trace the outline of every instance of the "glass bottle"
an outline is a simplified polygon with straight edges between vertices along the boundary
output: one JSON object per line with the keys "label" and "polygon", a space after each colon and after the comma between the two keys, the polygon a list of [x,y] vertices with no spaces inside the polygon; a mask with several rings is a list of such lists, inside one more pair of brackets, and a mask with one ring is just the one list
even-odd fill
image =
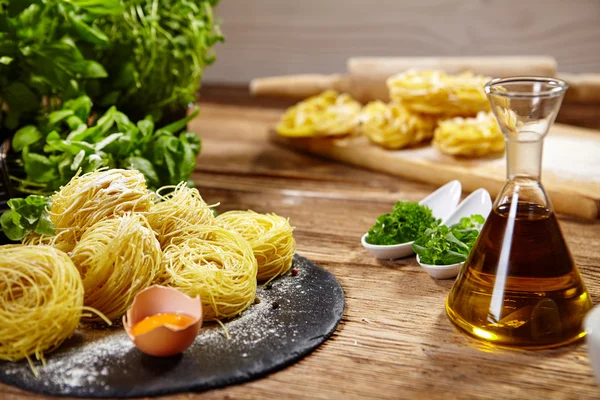
{"label": "glass bottle", "polygon": [[474,337],[499,346],[526,348],[549,348],[572,342],[586,335],[581,324],[585,315],[592,305],[586,288],[561,232],[553,207],[540,181],[544,138],[555,119],[568,86],[563,80],[549,78],[508,78],[491,80],[485,87],[486,94],[506,140],[507,170],[507,182],[495,201],[492,210],[469,257],[460,272],[447,298],[446,311],[451,321],[462,330]]}

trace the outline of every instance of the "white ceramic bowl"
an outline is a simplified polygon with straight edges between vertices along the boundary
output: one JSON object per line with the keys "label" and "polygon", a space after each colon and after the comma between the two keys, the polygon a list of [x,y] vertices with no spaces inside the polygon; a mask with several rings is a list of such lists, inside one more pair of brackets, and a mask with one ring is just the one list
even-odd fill
{"label": "white ceramic bowl", "polygon": [[592,366],[597,383],[600,384],[600,306],[595,306],[586,316],[584,320],[584,328],[587,333],[586,340],[588,347],[588,353],[591,366]]}
{"label": "white ceramic bowl", "polygon": [[[492,208],[492,203],[491,198],[487,190],[481,188],[476,190],[464,199],[447,219],[445,225],[450,226],[459,222],[462,217],[469,217],[474,214],[481,214],[486,220]],[[429,275],[435,279],[449,279],[457,276],[464,262],[450,265],[432,265],[421,263],[417,254],[417,261],[425,270]]]}
{"label": "white ceramic bowl", "polygon": [[464,199],[446,220],[444,224],[448,226],[451,226],[459,222],[462,217],[469,217],[474,214],[478,214],[482,215],[484,219],[487,219],[492,209],[492,201],[489,192],[483,188],[479,188]]}
{"label": "white ceramic bowl", "polygon": [[433,265],[421,263],[419,255],[417,255],[416,259],[420,266],[424,268],[427,273],[434,279],[448,279],[453,278],[457,276],[464,263],[464,262],[448,265]]}
{"label": "white ceramic bowl", "polygon": [[[461,183],[455,179],[441,187],[420,201],[419,204],[428,206],[432,211],[434,217],[442,219],[442,223],[452,214],[459,202],[462,190]],[[367,232],[361,238],[362,246],[370,251],[374,256],[380,259],[396,259],[406,257],[414,254],[412,247],[412,241],[400,244],[392,245],[374,245],[366,242]]]}

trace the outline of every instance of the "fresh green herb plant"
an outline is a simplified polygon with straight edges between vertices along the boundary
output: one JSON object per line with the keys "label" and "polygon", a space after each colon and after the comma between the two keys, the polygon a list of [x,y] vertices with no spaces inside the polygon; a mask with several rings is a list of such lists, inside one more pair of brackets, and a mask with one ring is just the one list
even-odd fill
{"label": "fresh green herb plant", "polygon": [[0,218],[0,223],[3,233],[10,239],[15,241],[23,239],[27,233],[32,232],[42,235],[55,235],[54,225],[50,219],[48,214],[49,204],[49,198],[35,195],[31,195],[26,198],[13,198],[8,201],[9,210],[5,211]]}
{"label": "fresh green herb plant", "polygon": [[431,210],[426,206],[420,205],[417,203],[406,201],[398,201],[393,207],[392,213],[383,214],[378,217],[376,223],[368,232],[366,239],[367,243],[378,245],[391,245],[409,242],[415,240],[428,229],[438,225],[441,221],[433,216]]}
{"label": "fresh green herb plant", "polygon": [[[152,118],[148,117],[134,123],[125,115],[112,106],[90,126],[88,122],[91,118],[91,100],[86,95],[64,102],[62,108],[49,114],[37,125],[27,125],[19,129],[15,134],[12,141],[13,150],[22,154],[17,161],[18,168],[9,168],[14,188],[21,192],[42,195],[49,195],[66,183],[80,170],[84,173],[103,167],[116,168],[135,168],[144,174],[149,187],[155,189],[161,186],[176,184],[188,180],[196,165],[196,159],[201,149],[201,142],[195,133],[183,130],[188,122],[199,114],[197,109],[186,118],[155,130]],[[17,176],[15,169],[24,171],[24,176]]]}
{"label": "fresh green herb plant", "polygon": [[124,12],[118,15],[109,15],[95,20],[92,26],[107,36],[110,46],[90,46],[90,54],[105,67],[112,79],[101,82],[90,82],[87,89],[94,102],[101,106],[115,105],[131,118],[142,118],[146,115],[152,115],[157,122],[165,114],[171,114],[183,109],[195,101],[204,69],[216,60],[212,50],[215,44],[224,40],[219,28],[219,23],[213,16],[213,9],[219,0],[119,0]]}
{"label": "fresh green herb plant", "polygon": [[88,82],[107,77],[107,72],[102,65],[83,52],[81,44],[99,47],[108,45],[108,37],[100,30],[92,26],[92,22],[99,18],[123,14],[123,9],[118,0],[0,0],[0,116],[1,126],[11,131],[26,123],[31,123],[38,114],[58,108],[62,102],[80,95],[83,86]]}
{"label": "fresh green herb plant", "polygon": [[415,253],[419,255],[420,262],[431,265],[449,265],[463,262],[467,259],[477,239],[481,228],[485,221],[482,215],[475,214],[461,219],[460,222],[450,227],[445,225],[441,225],[428,229],[413,243],[412,247]]}

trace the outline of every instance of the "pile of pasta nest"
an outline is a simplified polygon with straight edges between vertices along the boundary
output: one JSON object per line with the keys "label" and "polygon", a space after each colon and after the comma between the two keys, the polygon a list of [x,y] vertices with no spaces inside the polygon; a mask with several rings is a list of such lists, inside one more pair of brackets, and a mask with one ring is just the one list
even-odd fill
{"label": "pile of pasta nest", "polygon": [[390,77],[387,81],[391,102],[374,101],[363,106],[349,95],[329,90],[305,100],[289,108],[282,117],[276,129],[281,136],[297,137],[365,135],[371,142],[389,149],[399,149],[420,144],[429,141],[444,154],[475,157],[504,152],[505,142],[502,133],[492,113],[484,91],[484,84],[492,78],[475,75],[469,71],[455,76],[434,70],[411,70]]}
{"label": "pile of pasta nest", "polygon": [[288,219],[272,214],[261,214],[251,211],[229,211],[215,217],[212,208],[202,198],[198,191],[183,184],[162,189],[154,193],[148,191],[143,175],[135,170],[110,169],[92,172],[76,177],[52,196],[49,217],[55,226],[56,236],[27,235],[21,244],[0,247],[0,359],[14,361],[27,358],[33,370],[32,355],[44,363],[44,353],[55,349],[74,332],[82,320],[91,322],[116,320],[126,313],[137,293],[155,283],[172,287],[192,297],[200,295],[205,320],[223,320],[237,315],[254,302],[258,281],[268,281],[289,271],[295,251],[295,242]]}

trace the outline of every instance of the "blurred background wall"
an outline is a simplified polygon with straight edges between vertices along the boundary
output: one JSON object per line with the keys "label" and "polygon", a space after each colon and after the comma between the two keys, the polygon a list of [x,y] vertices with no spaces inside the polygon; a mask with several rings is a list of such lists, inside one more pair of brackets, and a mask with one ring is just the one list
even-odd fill
{"label": "blurred background wall", "polygon": [[206,70],[204,83],[244,84],[254,77],[300,73],[332,73],[345,71],[346,59],[353,56],[430,56],[489,55],[553,55],[558,61],[558,69],[562,72],[600,72],[600,0],[221,0],[216,15],[224,19],[222,26],[227,43],[217,46],[217,63]]}

